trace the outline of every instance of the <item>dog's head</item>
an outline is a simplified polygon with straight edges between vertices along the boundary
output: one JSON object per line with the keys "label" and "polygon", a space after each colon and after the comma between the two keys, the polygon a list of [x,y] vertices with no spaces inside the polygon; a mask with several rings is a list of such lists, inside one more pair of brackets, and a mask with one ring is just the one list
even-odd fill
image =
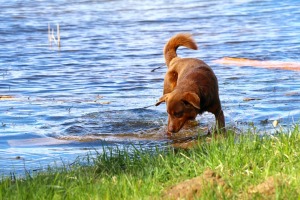
{"label": "dog's head", "polygon": [[198,95],[196,93],[190,92],[178,93],[180,92],[173,91],[173,92],[163,95],[156,104],[156,106],[160,105],[162,102],[166,102],[168,115],[168,133],[175,133],[177,132],[182,128],[186,121],[190,120],[195,119],[200,109],[200,99]]}

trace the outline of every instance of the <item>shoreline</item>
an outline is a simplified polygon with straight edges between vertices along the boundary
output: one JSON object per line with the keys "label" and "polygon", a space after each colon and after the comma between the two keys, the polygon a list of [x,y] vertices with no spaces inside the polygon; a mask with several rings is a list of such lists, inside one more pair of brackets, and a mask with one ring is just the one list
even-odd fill
{"label": "shoreline", "polygon": [[192,148],[186,149],[170,147],[164,150],[155,149],[151,151],[133,146],[134,150],[131,154],[125,149],[105,151],[94,158],[88,156],[84,158],[88,164],[83,165],[79,162],[60,168],[50,168],[46,171],[38,172],[33,175],[27,174],[26,178],[17,178],[13,176],[2,179],[0,183],[2,199],[14,199],[20,197],[31,199],[139,199],[173,199],[184,198],[211,199],[215,198],[230,199],[276,198],[283,199],[294,199],[300,196],[300,182],[298,178],[300,174],[300,162],[298,158],[300,153],[300,134],[299,123],[289,128],[279,130],[277,134],[263,136],[249,131],[238,135],[229,130],[227,135],[218,134],[199,140]]}

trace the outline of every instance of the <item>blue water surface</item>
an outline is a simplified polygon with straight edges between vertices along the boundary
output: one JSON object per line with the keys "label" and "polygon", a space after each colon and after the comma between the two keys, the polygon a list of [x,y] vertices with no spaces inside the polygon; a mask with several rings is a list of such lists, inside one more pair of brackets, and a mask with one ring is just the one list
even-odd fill
{"label": "blue water surface", "polygon": [[[100,152],[105,148],[138,144],[146,148],[156,146],[167,146],[171,140],[164,135],[167,117],[164,104],[158,107],[153,106],[162,93],[163,79],[166,70],[162,53],[162,49],[169,38],[180,32],[191,32],[199,46],[198,52],[179,47],[178,54],[183,57],[197,57],[208,63],[214,69],[219,81],[220,95],[228,127],[240,127],[254,123],[262,131],[275,131],[272,122],[278,119],[280,127],[289,127],[300,120],[300,72],[259,68],[248,66],[242,67],[217,64],[212,61],[228,56],[262,60],[300,62],[300,2],[296,0],[281,1],[271,0],[243,0],[223,1],[219,0],[205,1],[162,0],[145,1],[113,0],[109,1],[73,0],[36,1],[2,0],[0,16],[0,95],[8,95],[14,98],[0,99],[0,174],[19,173],[42,169],[49,165],[73,162],[77,157],[95,149]],[[53,40],[50,46],[48,38],[48,25],[56,38],[57,23],[60,27],[60,48]],[[213,124],[213,116],[206,114],[198,119],[203,127]],[[46,143],[45,138],[55,139],[54,143]],[[244,101],[245,98],[253,98],[257,100]],[[66,141],[61,143],[55,143],[56,139]]]}

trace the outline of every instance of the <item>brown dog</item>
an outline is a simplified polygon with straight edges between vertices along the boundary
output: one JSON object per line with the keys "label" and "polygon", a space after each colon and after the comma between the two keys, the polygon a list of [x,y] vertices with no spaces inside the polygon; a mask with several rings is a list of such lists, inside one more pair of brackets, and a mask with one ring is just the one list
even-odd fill
{"label": "brown dog", "polygon": [[190,34],[177,34],[171,38],[165,46],[164,51],[165,62],[168,68],[164,80],[164,86],[163,95],[156,104],[156,107],[163,102],[166,102],[168,115],[168,134],[176,133],[182,128],[186,121],[196,119],[197,114],[201,114],[206,111],[213,113],[215,115],[217,127],[222,130],[225,125],[224,115],[222,109],[219,97],[217,78],[212,70],[207,64],[200,60],[195,58],[181,58],[177,57],[176,51],[179,46],[184,46],[196,50],[197,46],[195,42]]}

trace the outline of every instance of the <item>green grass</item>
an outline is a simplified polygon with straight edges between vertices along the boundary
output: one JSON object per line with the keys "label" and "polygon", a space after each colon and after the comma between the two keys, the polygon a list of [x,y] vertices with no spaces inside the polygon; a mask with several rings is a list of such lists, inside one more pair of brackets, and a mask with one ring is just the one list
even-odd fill
{"label": "green grass", "polygon": [[[125,150],[108,151],[94,159],[91,166],[84,166],[77,164],[71,167],[53,169],[15,180],[10,178],[3,178],[0,183],[0,199],[119,199],[162,199],[163,192],[171,186],[188,179],[202,175],[205,170],[209,168],[219,175],[226,185],[211,184],[204,187],[198,199],[300,199],[300,136],[299,125],[295,125],[291,130],[280,131],[276,136],[261,136],[248,132],[237,136],[229,131],[226,137],[215,137],[209,142],[199,140],[199,144],[191,150],[181,150],[173,149],[152,151],[137,149],[132,153]],[[270,177],[274,177],[276,181],[274,193],[270,194],[264,193],[251,193],[260,183],[264,183]]]}

